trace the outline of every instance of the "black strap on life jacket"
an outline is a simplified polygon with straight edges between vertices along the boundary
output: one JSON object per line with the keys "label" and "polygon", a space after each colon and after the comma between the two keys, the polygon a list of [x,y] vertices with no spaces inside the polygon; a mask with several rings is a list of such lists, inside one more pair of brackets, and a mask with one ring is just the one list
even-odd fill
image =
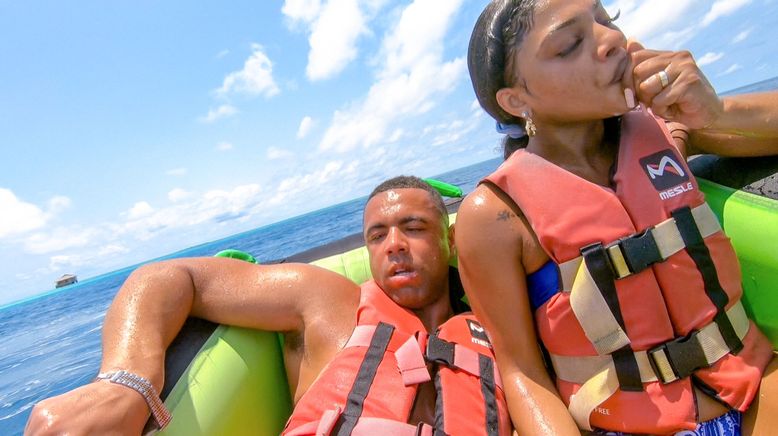
{"label": "black strap on life jacket", "polygon": [[725,342],[733,354],[737,354],[743,347],[742,341],[738,337],[729,319],[726,315],[726,306],[730,300],[720,283],[717,272],[709,251],[699,230],[689,207],[684,207],[671,212],[686,247],[687,252],[694,262],[702,277],[706,294],[718,310],[714,320],[718,327]]}
{"label": "black strap on life jacket", "polygon": [[353,386],[347,397],[344,410],[334,428],[332,434],[343,436],[351,434],[362,412],[365,399],[371,386],[395,328],[391,325],[383,322],[379,322],[358,372]]}
{"label": "black strap on life jacket", "polygon": [[433,428],[433,436],[449,436],[444,430],[445,426],[444,399],[442,394],[441,379],[440,375],[438,372],[435,376],[434,385],[436,392],[435,415],[435,420]]}
{"label": "black strap on life jacket", "polygon": [[[614,317],[626,334],[626,328],[617,295],[615,283],[616,278],[608,256],[602,244],[598,242],[584,247],[580,250],[587,268],[599,291],[602,295]],[[620,387],[621,391],[639,392],[643,390],[639,369],[634,353],[629,344],[611,353]]]}
{"label": "black strap on life jacket", "polygon": [[486,431],[489,436],[499,436],[499,420],[498,407],[495,393],[496,389],[494,377],[494,361],[486,355],[479,354],[479,366],[481,390],[484,398],[485,408],[485,425]]}
{"label": "black strap on life jacket", "polygon": [[[479,353],[479,372],[478,376],[484,401],[485,419],[485,430],[488,435],[499,435],[499,419],[498,406],[496,398],[496,385],[494,377],[494,361],[489,357]],[[452,369],[459,368],[454,364],[455,344],[439,338],[437,332],[428,338],[426,357],[428,361],[444,365]],[[435,430],[435,435],[442,434],[445,429],[444,424],[443,399],[442,387],[440,381],[440,375],[438,374],[435,381],[435,387],[437,392]]]}

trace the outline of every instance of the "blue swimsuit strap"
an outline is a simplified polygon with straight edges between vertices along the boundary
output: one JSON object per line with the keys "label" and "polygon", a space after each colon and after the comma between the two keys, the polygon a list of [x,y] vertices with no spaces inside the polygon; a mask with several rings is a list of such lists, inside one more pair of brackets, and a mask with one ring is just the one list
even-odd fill
{"label": "blue swimsuit strap", "polygon": [[553,261],[549,261],[535,272],[528,274],[526,279],[527,283],[529,297],[531,306],[534,312],[554,295],[561,290],[559,269]]}

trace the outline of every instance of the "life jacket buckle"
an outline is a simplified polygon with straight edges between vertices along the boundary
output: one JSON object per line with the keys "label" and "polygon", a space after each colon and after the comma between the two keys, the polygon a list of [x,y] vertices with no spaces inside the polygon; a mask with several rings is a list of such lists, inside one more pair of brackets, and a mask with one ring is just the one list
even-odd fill
{"label": "life jacket buckle", "polygon": [[439,338],[436,333],[430,336],[427,342],[426,355],[427,361],[432,362],[442,363],[450,367],[454,366],[454,344]]}
{"label": "life jacket buckle", "polygon": [[606,251],[608,254],[615,273],[618,278],[623,278],[627,276],[641,272],[651,265],[664,260],[660,252],[652,231],[653,227],[640,232],[620,239],[606,246]]}
{"label": "life jacket buckle", "polygon": [[655,373],[660,381],[664,384],[670,383],[676,380],[686,378],[693,374],[696,370],[710,366],[703,349],[697,336],[700,330],[690,333],[689,335],[666,342],[648,351],[649,361]]}

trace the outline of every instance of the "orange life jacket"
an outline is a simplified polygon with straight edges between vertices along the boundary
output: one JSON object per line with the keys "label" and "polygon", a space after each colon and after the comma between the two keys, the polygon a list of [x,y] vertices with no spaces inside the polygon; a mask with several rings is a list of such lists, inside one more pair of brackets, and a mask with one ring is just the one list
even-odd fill
{"label": "orange life jacket", "polygon": [[516,152],[487,179],[510,196],[527,218],[543,249],[559,268],[562,289],[535,311],[538,334],[549,354],[556,373],[558,390],[580,427],[642,433],[667,433],[696,427],[696,412],[693,385],[737,410],[746,410],[757,391],[764,368],[772,357],[772,346],[758,328],[745,317],[741,302],[741,277],[736,255],[661,120],[636,112],[624,115],[613,190],[589,182],[524,149]]}
{"label": "orange life jacket", "polygon": [[[432,335],[428,335],[422,323],[412,312],[397,305],[371,280],[362,285],[356,327],[348,343],[327,366],[297,404],[284,430],[285,435],[374,435],[378,434],[407,435],[509,435],[511,427],[501,383],[494,361],[491,346],[483,329],[471,314],[457,315],[446,322]],[[436,362],[438,369],[434,383],[437,393],[435,422],[416,426],[408,424],[419,384],[431,380],[426,362]]]}

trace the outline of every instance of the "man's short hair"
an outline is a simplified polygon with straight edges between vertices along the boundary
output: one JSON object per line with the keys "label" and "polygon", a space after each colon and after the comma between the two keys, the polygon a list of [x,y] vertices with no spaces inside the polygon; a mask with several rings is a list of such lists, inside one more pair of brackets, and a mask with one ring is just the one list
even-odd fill
{"label": "man's short hair", "polygon": [[430,195],[436,207],[439,211],[444,219],[447,226],[449,222],[447,209],[443,199],[439,192],[433,187],[422,179],[415,176],[397,176],[384,181],[375,188],[368,197],[368,201],[378,194],[395,189],[421,189],[427,191]]}

